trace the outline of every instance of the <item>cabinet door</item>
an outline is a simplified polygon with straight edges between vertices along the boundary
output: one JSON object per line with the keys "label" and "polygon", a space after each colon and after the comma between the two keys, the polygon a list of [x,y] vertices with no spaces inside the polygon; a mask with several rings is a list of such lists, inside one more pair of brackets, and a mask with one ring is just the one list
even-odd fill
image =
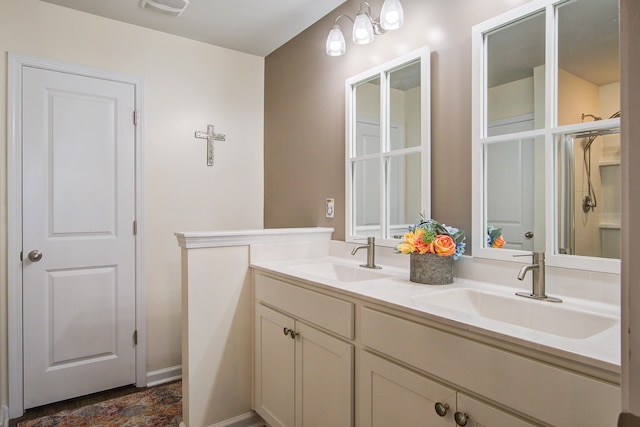
{"label": "cabinet door", "polygon": [[295,340],[289,335],[284,335],[284,328],[294,329],[294,320],[260,304],[256,304],[255,325],[255,409],[272,427],[281,426],[294,427],[294,386]]}
{"label": "cabinet door", "polygon": [[296,341],[296,427],[345,427],[352,426],[354,422],[353,410],[354,382],[354,346],[331,336],[301,322],[296,322],[296,329],[297,334]]}
{"label": "cabinet door", "polygon": [[535,426],[522,420],[463,394],[458,392],[457,399],[457,411],[468,415],[468,419],[466,427],[531,427]]}
{"label": "cabinet door", "polygon": [[[363,352],[360,359],[359,384],[359,391],[360,415],[359,424],[365,427],[377,427],[400,426],[406,427],[423,426],[436,427],[445,426],[450,427],[455,425],[453,418],[456,406],[456,395],[455,391],[404,368],[366,352]],[[445,416],[441,417],[435,411],[435,405],[438,402],[450,406]]]}

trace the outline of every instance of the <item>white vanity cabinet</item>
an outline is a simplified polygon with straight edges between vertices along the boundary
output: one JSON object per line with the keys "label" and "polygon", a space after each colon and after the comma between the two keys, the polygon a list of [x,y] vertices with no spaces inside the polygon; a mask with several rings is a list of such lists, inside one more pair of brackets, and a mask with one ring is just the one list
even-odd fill
{"label": "white vanity cabinet", "polygon": [[604,367],[581,365],[554,353],[531,348],[518,342],[475,332],[439,317],[405,309],[401,306],[359,295],[358,291],[346,292],[323,285],[315,286],[308,280],[255,270],[254,387],[254,408],[271,426],[322,427],[448,426],[465,425],[471,427],[577,426],[598,427],[615,425],[620,409],[620,390],[611,371]]}
{"label": "white vanity cabinet", "polygon": [[[557,426],[590,426],[597,427],[615,425],[620,408],[620,390],[618,386],[547,363],[443,330],[439,324],[428,325],[414,321],[400,313],[383,311],[368,307],[361,307],[360,341],[369,351],[381,354],[428,376],[452,385],[449,391],[428,392],[428,403],[439,401],[450,404],[451,412],[468,413],[467,426],[522,426],[546,424]],[[383,411],[374,407],[366,409],[370,398],[366,380],[361,379],[358,391],[363,419],[370,418],[366,413],[377,414]],[[421,376],[407,369],[402,374],[400,366],[386,367],[384,371],[397,373],[387,377],[398,384],[406,383],[405,378],[411,377],[414,383],[419,382]],[[451,392],[465,390],[456,394],[454,406],[451,402]],[[481,401],[497,402],[496,406],[486,404]],[[373,357],[365,353],[365,362]],[[381,372],[380,364],[375,367]],[[364,426],[379,424],[373,422]],[[517,417],[510,413],[523,415]],[[481,402],[470,395],[480,398]],[[389,366],[395,362],[386,362]]]}
{"label": "white vanity cabinet", "polygon": [[255,385],[254,408],[272,427],[281,426],[302,427],[353,426],[354,376],[354,345],[348,341],[354,335],[354,309],[353,304],[256,273],[255,280],[255,316],[254,343]]}
{"label": "white vanity cabinet", "polygon": [[361,427],[384,426],[419,426],[450,427],[458,425],[470,427],[490,426],[495,427],[532,427],[533,425],[445,386],[411,370],[367,352],[363,352],[360,361],[360,384],[359,388],[360,416]]}

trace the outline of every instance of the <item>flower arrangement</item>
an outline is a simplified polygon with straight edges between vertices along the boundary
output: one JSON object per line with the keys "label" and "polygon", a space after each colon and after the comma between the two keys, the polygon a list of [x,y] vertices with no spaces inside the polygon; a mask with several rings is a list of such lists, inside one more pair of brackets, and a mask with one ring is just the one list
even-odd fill
{"label": "flower arrangement", "polygon": [[454,260],[458,260],[464,252],[466,244],[465,241],[466,237],[464,231],[460,230],[456,228],[444,225],[432,219],[426,219],[421,214],[421,221],[417,224],[409,227],[409,231],[405,233],[403,242],[397,245],[393,251],[397,253],[408,254],[416,252],[421,254],[432,253],[443,257],[452,256]]}
{"label": "flower arrangement", "polygon": [[493,248],[502,248],[506,242],[503,238],[502,233],[502,228],[496,227],[490,224],[487,228],[487,246]]}

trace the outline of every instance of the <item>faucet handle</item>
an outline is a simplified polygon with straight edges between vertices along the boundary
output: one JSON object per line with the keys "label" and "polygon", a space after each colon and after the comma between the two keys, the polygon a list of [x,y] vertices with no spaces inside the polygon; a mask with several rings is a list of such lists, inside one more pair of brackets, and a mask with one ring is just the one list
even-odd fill
{"label": "faucet handle", "polygon": [[534,263],[540,261],[540,260],[544,261],[545,257],[545,253],[543,252],[534,252],[536,251],[528,253],[522,254],[515,254],[511,256],[516,257],[520,257],[531,256],[533,257],[533,261]]}
{"label": "faucet handle", "polygon": [[517,254],[511,255],[514,257],[523,257],[532,256],[535,254],[531,253],[528,253],[524,254]]}

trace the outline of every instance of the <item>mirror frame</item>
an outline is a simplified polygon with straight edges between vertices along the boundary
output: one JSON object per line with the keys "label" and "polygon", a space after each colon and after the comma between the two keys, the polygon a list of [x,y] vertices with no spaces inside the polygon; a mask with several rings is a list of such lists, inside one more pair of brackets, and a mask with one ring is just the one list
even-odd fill
{"label": "mirror frame", "polygon": [[[514,255],[528,254],[530,251],[488,248],[484,246],[486,222],[484,201],[485,197],[484,144],[512,139],[514,135],[521,137],[544,137],[545,161],[545,213],[545,240],[544,247],[547,266],[620,274],[620,259],[613,259],[561,254],[557,253],[557,234],[558,226],[555,213],[556,205],[556,174],[554,151],[556,134],[620,126],[620,119],[604,119],[595,124],[591,122],[560,126],[556,123],[557,87],[557,58],[557,24],[556,8],[569,0],[535,0],[472,27],[472,189],[473,242],[472,247],[474,257],[524,263],[530,263],[528,257],[514,259]],[[487,69],[485,35],[502,27],[539,12],[545,12],[545,128],[503,136],[485,137],[486,91],[485,83]]]}
{"label": "mirror frame", "polygon": [[[424,46],[345,80],[345,222],[345,242],[360,242],[366,237],[356,235],[353,229],[354,199],[352,168],[352,154],[355,150],[355,122],[356,118],[355,103],[355,88],[359,83],[363,83],[376,77],[380,78],[381,97],[380,108],[381,138],[387,138],[387,129],[390,125],[387,90],[389,73],[420,60],[421,97],[420,130],[421,177],[420,212],[415,213],[417,223],[421,212],[430,218],[431,212],[431,164],[430,141],[431,130],[430,119],[431,115],[430,62],[430,48]],[[385,189],[382,185],[380,191],[381,229],[385,229],[386,214],[387,208],[383,205]],[[402,239],[384,238],[376,238],[376,245],[391,247],[396,246]]]}

